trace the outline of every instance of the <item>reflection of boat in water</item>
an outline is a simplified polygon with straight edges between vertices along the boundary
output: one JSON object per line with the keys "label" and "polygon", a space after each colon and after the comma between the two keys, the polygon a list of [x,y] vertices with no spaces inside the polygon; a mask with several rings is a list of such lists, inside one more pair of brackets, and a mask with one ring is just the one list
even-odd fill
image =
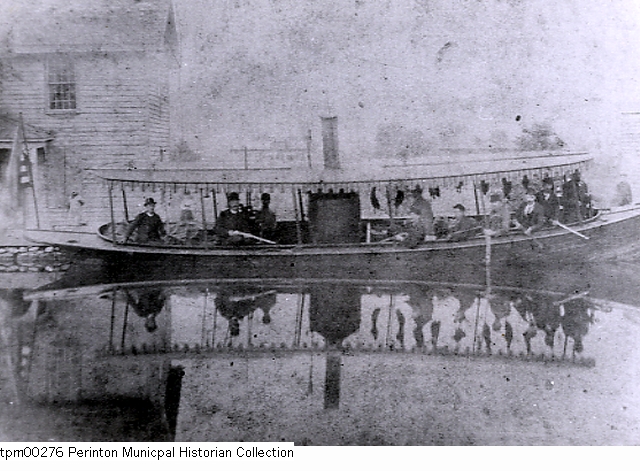
{"label": "reflection of boat in water", "polygon": [[[356,281],[345,282],[309,279],[301,280],[266,279],[259,282],[248,279],[117,283],[77,288],[56,288],[56,284],[27,294],[25,298],[30,301],[57,302],[92,299],[102,304],[111,317],[109,351],[124,353],[222,353],[240,350],[256,353],[339,350],[370,353],[392,352],[455,355],[498,356],[549,361],[565,358],[568,352],[555,349],[558,343],[548,338],[558,336],[560,344],[576,337],[581,328],[567,329],[569,317],[586,322],[592,317],[573,313],[592,310],[599,303],[581,295],[568,297],[562,293],[495,287],[488,292],[480,285],[454,285],[422,282]],[[164,323],[164,337],[148,344],[123,337],[139,318],[149,333],[158,329],[157,323]],[[539,332],[541,341],[535,350],[529,340]],[[592,365],[593,359],[576,358],[578,364]],[[511,329],[511,339],[505,339],[505,329]],[[150,330],[148,323],[150,316],[155,322]],[[124,332],[120,340],[117,331]],[[580,354],[581,348],[572,351]]]}
{"label": "reflection of boat in water", "polygon": [[[25,325],[21,352],[27,345],[34,356],[24,355],[18,379],[28,397],[41,401],[122,396],[152,399],[173,437],[186,441],[292,440],[297,443],[426,444],[497,443],[511,441],[505,433],[530,416],[529,404],[541,404],[534,417],[557,417],[556,409],[542,408],[543,401],[562,401],[572,422],[593,428],[595,423],[584,424],[574,404],[584,405],[586,384],[603,383],[601,375],[624,373],[616,362],[621,346],[619,329],[608,333],[594,322],[596,316],[614,323],[598,304],[580,295],[567,296],[558,292],[492,288],[489,295],[481,285],[458,286],[440,283],[354,282],[311,280],[256,280],[238,279],[151,283],[120,283],[71,288],[34,290],[24,296],[29,308],[22,304],[14,320]],[[506,412],[497,429],[487,419],[500,411]],[[460,430],[438,435],[452,419]],[[153,314],[157,328],[148,330],[144,314]],[[493,430],[485,437],[471,430]],[[546,443],[539,436],[528,443]],[[607,368],[598,368],[601,359]]]}
{"label": "reflection of boat in water", "polygon": [[[461,188],[473,188],[479,224],[487,213],[484,201],[490,188],[505,192],[515,182],[554,178],[558,182],[588,162],[589,158],[581,154],[533,155],[500,160],[466,162],[462,165],[391,167],[383,169],[384,176],[368,175],[366,170],[349,171],[327,170],[321,172],[280,170],[203,170],[190,172],[177,170],[95,171],[107,183],[112,221],[100,227],[98,234],[29,230],[26,235],[34,241],[97,254],[123,266],[135,262],[187,262],[191,270],[197,264],[220,270],[225,277],[234,273],[265,272],[283,276],[308,273],[378,273],[394,267],[423,275],[459,271],[484,264],[486,239],[479,236],[456,242],[439,239],[427,242],[399,242],[397,236],[411,230],[404,195],[419,188],[436,198],[441,189],[455,188],[452,198],[460,199]],[[576,222],[564,228],[551,226],[531,236],[516,231],[492,241],[493,264],[543,259],[548,264],[579,260],[625,245],[637,233],[640,209],[629,207],[613,211],[579,215]],[[283,206],[281,218],[271,240],[246,233],[242,243],[229,244],[217,234],[218,202],[227,191],[246,194],[247,208],[262,191],[271,191]],[[123,235],[130,219],[128,205],[135,194],[138,199],[152,194],[161,203],[169,234],[183,233],[175,228],[181,224],[173,207],[182,198],[200,195],[199,210],[190,210],[188,223],[198,228],[188,230],[189,240],[170,236],[155,243],[123,243]],[[376,191],[386,194],[388,204],[382,209]],[[124,207],[124,221],[119,215],[120,204]],[[456,202],[451,200],[448,209]]]}

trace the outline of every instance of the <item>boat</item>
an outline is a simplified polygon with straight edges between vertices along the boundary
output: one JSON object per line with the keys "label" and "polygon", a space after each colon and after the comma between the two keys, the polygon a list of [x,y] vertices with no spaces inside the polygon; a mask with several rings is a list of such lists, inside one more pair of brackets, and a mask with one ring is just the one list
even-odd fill
{"label": "boat", "polygon": [[[640,229],[640,207],[635,205],[606,209],[595,209],[571,223],[547,227],[531,235],[515,230],[502,237],[486,238],[480,231],[474,237],[456,242],[440,239],[409,246],[399,237],[408,221],[404,195],[417,188],[428,190],[434,201],[441,193],[447,209],[465,198],[469,208],[475,204],[477,224],[481,227],[488,213],[485,201],[491,192],[513,193],[548,177],[559,183],[587,168],[592,159],[587,153],[527,153],[508,157],[422,163],[348,169],[277,168],[263,169],[93,169],[92,173],[104,184],[108,196],[110,220],[93,233],[37,229],[25,231],[26,237],[35,242],[95,255],[121,267],[144,264],[189,272],[203,268],[216,271],[220,276],[254,273],[257,277],[268,273],[290,277],[312,273],[349,277],[417,276],[444,275],[456,279],[455,271],[485,269],[489,262],[494,266],[541,262],[546,265],[574,263],[613,252],[636,239]],[[289,206],[277,208],[280,218],[273,240],[246,233],[249,244],[227,245],[216,240],[214,230],[224,196],[231,192],[244,196],[247,207],[265,192]],[[123,243],[123,234],[130,220],[130,202],[149,197],[157,199],[168,234],[191,234],[186,237],[168,237],[161,243]],[[178,216],[186,198],[189,211],[199,215],[184,222]]]}

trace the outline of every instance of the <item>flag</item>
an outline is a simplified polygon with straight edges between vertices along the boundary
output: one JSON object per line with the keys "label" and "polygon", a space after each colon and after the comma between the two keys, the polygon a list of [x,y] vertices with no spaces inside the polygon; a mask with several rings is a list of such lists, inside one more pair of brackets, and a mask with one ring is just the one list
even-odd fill
{"label": "flag", "polygon": [[22,202],[19,190],[26,187],[30,187],[33,183],[31,164],[29,154],[23,123],[21,121],[16,128],[9,162],[7,179],[12,205],[14,207],[21,206]]}

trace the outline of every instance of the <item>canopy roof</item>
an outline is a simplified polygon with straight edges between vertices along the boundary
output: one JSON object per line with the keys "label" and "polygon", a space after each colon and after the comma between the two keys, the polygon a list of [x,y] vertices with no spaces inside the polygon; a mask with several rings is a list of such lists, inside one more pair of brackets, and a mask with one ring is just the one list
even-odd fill
{"label": "canopy roof", "polygon": [[423,187],[454,186],[460,183],[500,182],[504,178],[509,181],[518,181],[526,175],[530,179],[540,179],[546,176],[558,177],[585,167],[591,159],[587,153],[564,153],[566,154],[524,155],[499,158],[435,162],[397,165],[387,164],[379,165],[369,162],[361,167],[336,170],[303,168],[225,169],[187,169],[165,168],[124,170],[116,169],[91,169],[95,174],[106,181],[132,187],[151,185],[190,185],[223,192],[236,191],[265,190],[288,187],[310,191],[359,191],[370,187],[391,185],[397,187],[411,188],[419,185]]}

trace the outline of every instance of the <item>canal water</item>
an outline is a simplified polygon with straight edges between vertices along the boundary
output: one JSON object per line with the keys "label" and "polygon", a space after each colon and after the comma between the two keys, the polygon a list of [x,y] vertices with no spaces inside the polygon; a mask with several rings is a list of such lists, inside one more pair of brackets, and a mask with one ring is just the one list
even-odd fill
{"label": "canal water", "polygon": [[305,445],[640,445],[640,298],[636,265],[620,263],[577,267],[542,274],[525,272],[496,274],[491,283],[445,283],[427,280],[217,279],[154,279],[153,275],[115,278],[98,264],[81,264],[66,273],[37,274],[20,282],[16,275],[4,275],[0,292],[0,441],[289,441]]}

